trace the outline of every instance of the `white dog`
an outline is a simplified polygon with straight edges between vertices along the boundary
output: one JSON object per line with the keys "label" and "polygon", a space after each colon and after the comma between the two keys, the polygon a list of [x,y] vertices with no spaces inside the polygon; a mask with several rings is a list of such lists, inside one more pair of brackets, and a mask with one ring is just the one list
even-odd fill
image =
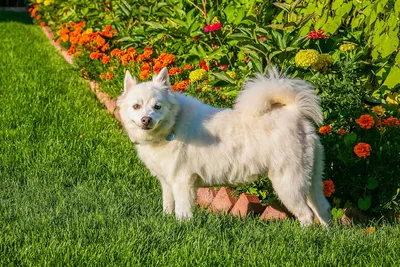
{"label": "white dog", "polygon": [[318,98],[311,85],[302,80],[280,77],[275,68],[271,69],[267,77],[259,75],[247,82],[240,94],[233,109],[219,109],[207,105],[194,98],[170,90],[168,71],[166,67],[151,81],[138,84],[127,70],[124,83],[124,92],[118,99],[117,104],[120,108],[121,118],[131,140],[136,143],[137,152],[152,174],[158,178],[162,186],[164,212],[169,215],[175,210],[176,217],[180,220],[192,217],[192,211],[195,201],[197,188],[218,185],[233,185],[257,181],[260,174],[266,173],[271,181],[276,192],[282,202],[300,221],[302,225],[308,225],[313,223],[314,212],[324,226],[330,219],[329,203],[324,196],[322,183],[323,165],[323,149],[312,123],[322,124],[323,118]]}

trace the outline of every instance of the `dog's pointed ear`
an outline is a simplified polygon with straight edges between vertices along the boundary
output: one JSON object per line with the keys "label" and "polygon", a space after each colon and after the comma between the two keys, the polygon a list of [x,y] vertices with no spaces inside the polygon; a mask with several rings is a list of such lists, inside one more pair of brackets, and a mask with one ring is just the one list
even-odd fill
{"label": "dog's pointed ear", "polygon": [[164,67],[159,73],[158,75],[154,76],[153,77],[153,82],[157,83],[158,84],[162,87],[169,87],[169,76],[167,67]]}
{"label": "dog's pointed ear", "polygon": [[132,76],[128,70],[127,70],[125,75],[124,82],[124,92],[126,92],[137,84],[137,82],[135,78],[133,77]]}

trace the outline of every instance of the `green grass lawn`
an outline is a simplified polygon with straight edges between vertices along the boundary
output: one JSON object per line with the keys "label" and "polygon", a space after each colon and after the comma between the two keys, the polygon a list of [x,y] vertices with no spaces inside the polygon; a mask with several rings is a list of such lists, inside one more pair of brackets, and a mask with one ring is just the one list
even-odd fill
{"label": "green grass lawn", "polygon": [[377,225],[374,234],[361,233],[362,226],[334,226],[328,230],[318,226],[302,229],[296,221],[278,222],[263,222],[256,218],[240,219],[198,211],[190,222],[179,223],[172,217],[163,217],[160,186],[139,161],[130,142],[119,125],[105,110],[90,91],[88,85],[50,44],[38,26],[31,25],[26,15],[0,11],[0,124],[0,266],[129,266],[311,266],[400,266],[400,225]]}

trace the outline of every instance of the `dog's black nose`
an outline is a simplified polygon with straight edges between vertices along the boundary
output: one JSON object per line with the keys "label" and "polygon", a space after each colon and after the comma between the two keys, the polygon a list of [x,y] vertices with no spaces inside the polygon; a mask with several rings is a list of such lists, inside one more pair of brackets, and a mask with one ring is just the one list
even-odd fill
{"label": "dog's black nose", "polygon": [[141,120],[142,124],[147,126],[148,125],[152,122],[152,118],[147,116],[143,116]]}

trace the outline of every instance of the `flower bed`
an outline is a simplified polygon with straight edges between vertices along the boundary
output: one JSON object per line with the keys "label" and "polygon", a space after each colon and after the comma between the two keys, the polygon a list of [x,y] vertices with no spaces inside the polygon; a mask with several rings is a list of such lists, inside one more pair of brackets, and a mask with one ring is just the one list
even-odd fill
{"label": "flower bed", "polygon": [[[264,4],[257,1],[234,2],[222,0],[217,9],[198,1],[117,1],[102,2],[91,0],[77,0],[73,6],[67,1],[50,0],[46,1],[37,0],[32,2],[30,10],[37,23],[49,26],[56,34],[55,40],[69,52],[83,77],[99,81],[102,89],[114,97],[121,93],[123,77],[126,69],[144,82],[164,67],[168,67],[173,90],[184,92],[197,97],[210,104],[223,107],[231,106],[243,82],[255,72],[264,72],[268,64],[272,63],[289,71],[293,75],[307,80],[315,85],[321,98],[325,116],[325,125],[318,130],[326,149],[326,170],[325,193],[333,205],[334,218],[339,219],[346,207],[357,206],[370,215],[399,211],[400,165],[399,160],[400,146],[395,137],[399,135],[398,76],[400,72],[400,55],[398,51],[398,22],[392,19],[400,13],[397,1],[374,1],[374,5],[355,2],[347,3],[337,0],[331,2],[329,8],[336,11],[332,14],[325,13],[324,8],[309,0],[304,6],[293,3]],[[237,191],[257,194],[263,203],[269,203],[276,199],[268,180],[263,179],[258,183],[245,187],[237,187]],[[387,34],[382,32],[382,23],[391,22]],[[371,12],[382,15],[378,18],[372,17]]]}

